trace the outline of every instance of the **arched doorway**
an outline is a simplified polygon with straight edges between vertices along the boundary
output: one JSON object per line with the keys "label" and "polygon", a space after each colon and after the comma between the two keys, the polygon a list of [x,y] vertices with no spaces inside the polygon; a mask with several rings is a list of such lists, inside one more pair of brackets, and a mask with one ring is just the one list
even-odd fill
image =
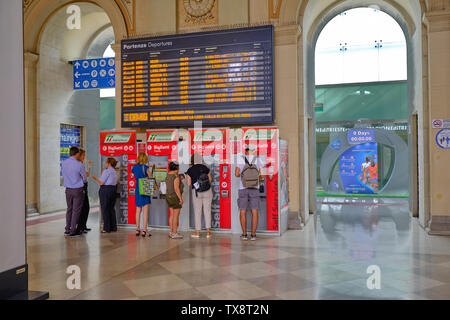
{"label": "arched doorway", "polygon": [[[109,45],[127,35],[128,26],[121,13],[120,9],[114,1],[66,1],[57,5],[48,1],[41,1],[26,8],[24,25],[25,29],[25,61],[30,60],[25,69],[26,78],[27,138],[27,205],[30,212],[48,213],[64,209],[65,203],[59,170],[63,150],[62,131],[71,131],[74,139],[78,139],[79,145],[87,149],[88,157],[94,160],[98,151],[98,133],[100,129],[100,103],[99,90],[85,91],[74,91],[72,81],[72,61],[78,59],[94,58],[101,57]],[[81,15],[81,29],[69,29],[66,22],[70,14],[65,10],[72,5],[79,6]],[[95,188],[90,188],[89,196],[96,203],[97,193]],[[99,161],[93,161],[92,169],[98,173],[100,166]]]}
{"label": "arched doorway", "polygon": [[408,140],[407,67],[406,42],[403,32],[395,20],[387,14],[375,8],[356,8],[343,12],[335,17],[324,27],[317,40],[315,51],[315,122],[317,171],[316,194],[319,198],[347,197],[382,198],[409,199],[409,180],[407,179],[409,166],[407,145]]}
{"label": "arched doorway", "polygon": [[[414,116],[418,117],[415,121],[421,123],[423,119],[421,92],[422,92],[421,65],[421,54],[422,46],[420,25],[421,7],[419,1],[411,3],[404,7],[391,1],[380,0],[371,2],[363,1],[324,1],[320,3],[304,2],[299,8],[299,15],[302,26],[302,39],[303,49],[300,57],[303,61],[303,68],[300,72],[303,78],[302,90],[304,106],[304,129],[308,146],[305,151],[305,161],[308,165],[304,168],[306,184],[308,184],[307,191],[302,194],[305,202],[305,212],[314,213],[316,204],[316,190],[318,178],[316,162],[316,111],[321,112],[322,104],[315,105],[316,99],[316,47],[320,34],[332,19],[351,9],[358,8],[372,8],[389,15],[396,22],[403,32],[406,43],[407,58],[406,67],[406,78],[402,84],[406,93],[406,120],[408,124],[405,140],[409,142],[413,140],[417,141],[416,148],[411,148],[408,152],[408,159],[417,159],[420,152],[424,147],[422,140],[417,140],[417,133],[409,124]],[[419,201],[419,195],[423,200],[423,190],[414,190],[414,184],[409,182],[408,195],[411,195],[409,206]],[[417,178],[418,172],[418,166],[416,165],[406,172],[409,179]],[[358,90],[361,95],[369,95],[370,90]],[[307,213],[304,220],[308,220]],[[354,89],[354,93],[359,92]]]}

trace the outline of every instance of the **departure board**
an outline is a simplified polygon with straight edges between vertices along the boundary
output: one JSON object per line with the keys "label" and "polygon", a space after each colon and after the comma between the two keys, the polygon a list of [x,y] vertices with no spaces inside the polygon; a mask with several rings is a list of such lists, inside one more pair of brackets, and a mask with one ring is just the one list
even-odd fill
{"label": "departure board", "polygon": [[264,26],[260,27],[247,28],[146,38],[121,40],[122,127],[192,126],[194,122],[201,120],[204,125],[222,125],[268,123],[274,122],[273,70],[273,26]]}

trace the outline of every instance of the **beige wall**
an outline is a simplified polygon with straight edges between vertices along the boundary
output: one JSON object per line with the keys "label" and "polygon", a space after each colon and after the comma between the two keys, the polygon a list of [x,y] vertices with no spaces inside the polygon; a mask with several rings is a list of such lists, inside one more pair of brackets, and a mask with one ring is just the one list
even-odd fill
{"label": "beige wall", "polygon": [[[450,12],[450,6],[447,10],[442,12],[438,11],[429,13],[427,16],[429,23],[429,85],[430,109],[430,120],[438,118],[450,118]],[[448,186],[450,179],[450,172],[448,168],[450,163],[450,150],[446,150],[437,146],[435,139],[438,129],[430,129],[429,141],[431,157],[430,155],[431,193],[431,210],[432,216],[450,216],[450,190]]]}

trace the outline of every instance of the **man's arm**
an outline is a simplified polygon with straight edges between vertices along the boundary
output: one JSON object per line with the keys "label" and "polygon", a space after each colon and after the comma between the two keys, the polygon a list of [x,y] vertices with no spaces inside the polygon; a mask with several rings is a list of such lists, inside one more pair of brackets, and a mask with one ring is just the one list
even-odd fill
{"label": "man's arm", "polygon": [[240,169],[241,168],[237,167],[235,169],[235,176],[239,178],[240,176]]}
{"label": "man's arm", "polygon": [[80,176],[82,177],[83,181],[83,182],[87,180],[87,174],[84,166],[81,162],[79,163],[80,167]]}

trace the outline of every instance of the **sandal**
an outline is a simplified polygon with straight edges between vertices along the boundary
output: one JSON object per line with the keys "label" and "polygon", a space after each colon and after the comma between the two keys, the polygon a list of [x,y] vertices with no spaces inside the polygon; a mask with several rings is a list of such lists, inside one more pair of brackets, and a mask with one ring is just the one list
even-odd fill
{"label": "sandal", "polygon": [[139,236],[140,235],[140,231],[138,228],[136,231],[136,234],[134,235]]}
{"label": "sandal", "polygon": [[146,237],[147,231],[142,231],[142,235],[141,233],[142,237]]}

